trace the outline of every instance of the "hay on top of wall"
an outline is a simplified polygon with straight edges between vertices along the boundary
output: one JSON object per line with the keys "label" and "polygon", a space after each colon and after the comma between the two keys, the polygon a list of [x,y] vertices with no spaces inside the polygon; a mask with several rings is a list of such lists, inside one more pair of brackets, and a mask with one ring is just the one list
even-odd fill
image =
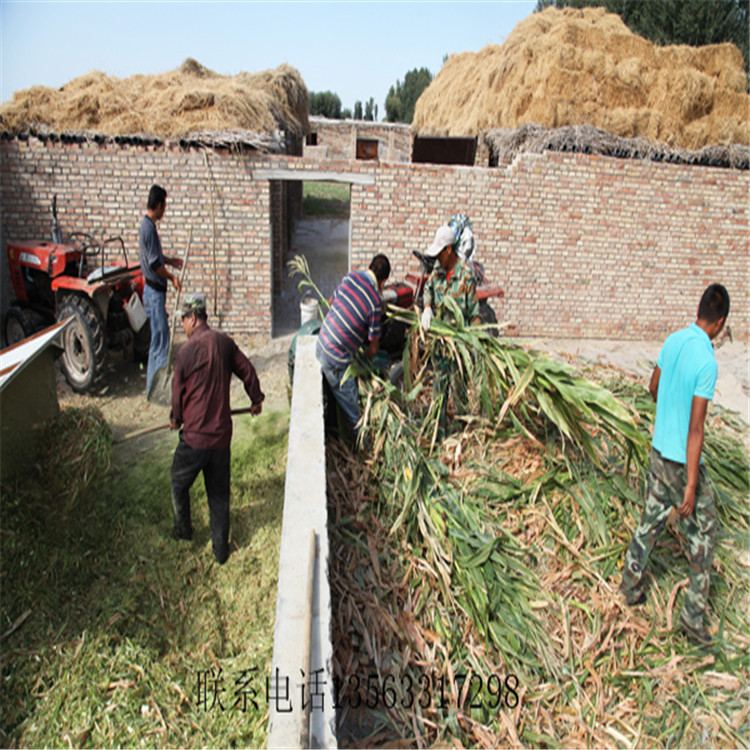
{"label": "hay on top of wall", "polygon": [[15,93],[11,101],[0,107],[3,130],[16,133],[43,125],[57,132],[95,131],[107,135],[148,134],[164,138],[176,138],[198,131],[242,130],[260,133],[286,129],[300,136],[308,132],[308,90],[298,70],[286,64],[254,74],[243,72],[235,76],[219,75],[189,57],[177,70],[155,75],[134,75],[122,80],[97,71],[76,78],[58,89],[36,86]]}
{"label": "hay on top of wall", "polygon": [[452,55],[417,102],[412,128],[420,135],[467,136],[498,128],[514,129],[530,122],[549,128],[588,124],[627,138],[644,137],[694,151],[710,144],[749,143],[750,101],[741,53],[735,45],[729,43],[693,48],[682,45],[660,47],[630,31],[620,17],[601,8],[548,8],[520,22],[502,45],[488,45],[480,51]]}

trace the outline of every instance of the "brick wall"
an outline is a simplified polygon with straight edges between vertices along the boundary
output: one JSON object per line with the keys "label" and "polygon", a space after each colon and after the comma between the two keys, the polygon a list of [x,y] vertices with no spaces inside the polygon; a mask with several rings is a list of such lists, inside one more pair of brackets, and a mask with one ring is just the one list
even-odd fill
{"label": "brick wall", "polygon": [[[386,249],[393,263],[395,280],[416,267],[410,251],[427,248],[438,225],[458,211],[471,215],[480,256],[492,281],[504,287],[505,299],[495,305],[499,320],[516,322],[519,336],[658,338],[693,318],[701,290],[713,280],[726,284],[732,298],[730,321],[735,337],[748,341],[748,263],[750,251],[748,224],[749,173],[740,171],[567,154],[524,155],[506,168],[457,167],[363,162],[334,163],[306,158],[209,151],[208,158],[213,185],[216,234],[217,323],[228,331],[270,334],[273,279],[285,257],[283,228],[272,240],[272,224],[289,226],[289,209],[270,210],[286,193],[293,206],[299,183],[309,171],[320,180],[327,170],[369,176],[375,184],[351,186],[351,256],[354,267],[365,267],[373,253]],[[167,213],[159,229],[166,252],[182,254],[193,227],[188,289],[206,291],[212,314],[214,277],[210,184],[203,151],[175,146],[43,143],[33,138],[0,140],[0,206],[4,239],[49,238],[52,194],[57,193],[62,229],[122,235],[132,259],[137,256],[137,235],[151,183],[162,183],[169,192]],[[259,168],[275,176],[253,179]],[[287,189],[271,188],[278,179]]]}
{"label": "brick wall", "polygon": [[[192,230],[187,289],[207,293],[210,313],[219,326],[231,331],[270,332],[272,285],[270,200],[269,181],[253,181],[252,171],[257,159],[257,153],[232,154],[227,151],[208,152],[209,169],[202,150],[168,146],[149,147],[117,144],[62,144],[31,139],[1,141],[0,204],[4,239],[50,239],[52,197],[58,194],[58,215],[63,232],[82,231],[98,236],[122,235],[130,260],[138,260],[138,228],[145,213],[148,191],[152,183],[159,183],[168,190],[167,211],[159,229],[165,254],[183,256]],[[214,266],[214,223],[216,231],[216,261]],[[214,285],[219,291],[214,314]],[[211,184],[213,188],[213,223],[211,204]],[[171,289],[167,307],[173,305]],[[7,274],[7,257],[2,270]]]}
{"label": "brick wall", "polygon": [[378,161],[408,162],[411,158],[411,146],[412,140],[410,126],[402,123],[382,123],[354,120],[332,120],[321,117],[310,117],[310,129],[316,136],[317,146],[305,145],[304,155],[311,158],[338,160],[356,160],[356,144],[358,138],[378,141]]}
{"label": "brick wall", "polygon": [[645,162],[604,157],[546,152],[542,155],[524,155],[506,169],[380,164],[373,186],[352,186],[352,265],[365,266],[374,251],[387,248],[394,266],[394,279],[417,267],[411,250],[424,250],[431,242],[437,226],[459,211],[471,215],[479,256],[491,280],[504,288],[505,299],[492,302],[500,321],[514,321],[518,335],[634,339],[660,339],[671,330],[693,320],[700,295],[707,284],[716,281],[726,285],[732,301],[730,321],[734,335],[748,341],[748,278],[750,247],[748,224],[750,175],[746,171]]}

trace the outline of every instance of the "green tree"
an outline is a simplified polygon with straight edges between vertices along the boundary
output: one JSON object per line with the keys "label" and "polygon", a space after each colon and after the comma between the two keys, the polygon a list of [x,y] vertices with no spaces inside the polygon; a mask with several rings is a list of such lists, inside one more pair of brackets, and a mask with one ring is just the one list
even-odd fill
{"label": "green tree", "polygon": [[374,99],[375,98],[371,97],[366,104],[365,107],[364,119],[368,121],[373,121],[375,118],[375,111],[376,107],[374,103]]}
{"label": "green tree", "polygon": [[738,46],[743,56],[746,74],[750,75],[749,57],[750,27],[750,0],[537,0],[536,12],[551,6],[559,8],[568,7],[580,8],[601,6],[620,16],[625,24],[635,33],[659,45],[682,44],[697,46],[726,42],[732,42]]}
{"label": "green tree", "polygon": [[424,68],[414,69],[406,73],[403,83],[399,80],[390,88],[385,102],[386,114],[386,121],[412,123],[415,105],[424,90],[431,82],[433,77],[430,71]]}
{"label": "green tree", "polygon": [[311,92],[309,94],[309,111],[310,115],[320,115],[332,119],[342,119],[342,108],[341,101],[338,95],[330,91],[320,92]]}
{"label": "green tree", "polygon": [[359,120],[363,119],[363,110],[362,103],[359,99],[354,103],[353,117],[355,120]]}

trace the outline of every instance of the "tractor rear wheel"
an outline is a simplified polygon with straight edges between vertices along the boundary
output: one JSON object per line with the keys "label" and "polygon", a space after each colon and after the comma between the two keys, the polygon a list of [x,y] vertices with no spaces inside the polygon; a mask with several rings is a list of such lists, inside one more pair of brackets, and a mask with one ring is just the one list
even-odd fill
{"label": "tractor rear wheel", "polygon": [[66,378],[75,392],[82,393],[94,388],[103,375],[106,357],[104,322],[100,314],[91,301],[84,297],[76,296],[67,296],[58,308],[57,320],[62,321],[72,316],[73,320],[64,331],[62,337],[64,351],[61,357],[62,368]]}
{"label": "tractor rear wheel", "polygon": [[41,315],[34,311],[17,305],[12,305],[6,313],[5,324],[5,339],[8,346],[11,346],[27,338],[43,328],[44,324],[44,320]]}

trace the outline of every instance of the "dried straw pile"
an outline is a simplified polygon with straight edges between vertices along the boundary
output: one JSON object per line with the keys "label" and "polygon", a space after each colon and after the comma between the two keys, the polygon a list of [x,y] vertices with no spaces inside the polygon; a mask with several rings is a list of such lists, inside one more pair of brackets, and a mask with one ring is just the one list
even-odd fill
{"label": "dried straw pile", "polygon": [[236,130],[263,133],[285,130],[300,135],[308,131],[308,90],[298,71],[287,64],[253,74],[242,72],[235,76],[226,76],[215,73],[189,57],[178,70],[156,75],[135,75],[125,79],[118,79],[97,71],[79,77],[58,89],[36,86],[17,93],[0,110],[3,130],[19,133],[33,127],[46,126],[60,133],[90,131],[111,135],[148,134],[164,138],[178,138],[197,131],[223,131]]}
{"label": "dried straw pile", "polygon": [[750,101],[741,53],[735,45],[729,43],[695,48],[684,46],[659,47],[631,32],[619,17],[600,8],[562,9],[551,7],[520,22],[502,45],[488,45],[480,51],[452,55],[416,104],[413,127],[421,135],[467,136],[497,128],[515,128],[530,122],[550,128],[589,124],[625,138],[644,137],[693,151],[710,144],[750,143]]}

